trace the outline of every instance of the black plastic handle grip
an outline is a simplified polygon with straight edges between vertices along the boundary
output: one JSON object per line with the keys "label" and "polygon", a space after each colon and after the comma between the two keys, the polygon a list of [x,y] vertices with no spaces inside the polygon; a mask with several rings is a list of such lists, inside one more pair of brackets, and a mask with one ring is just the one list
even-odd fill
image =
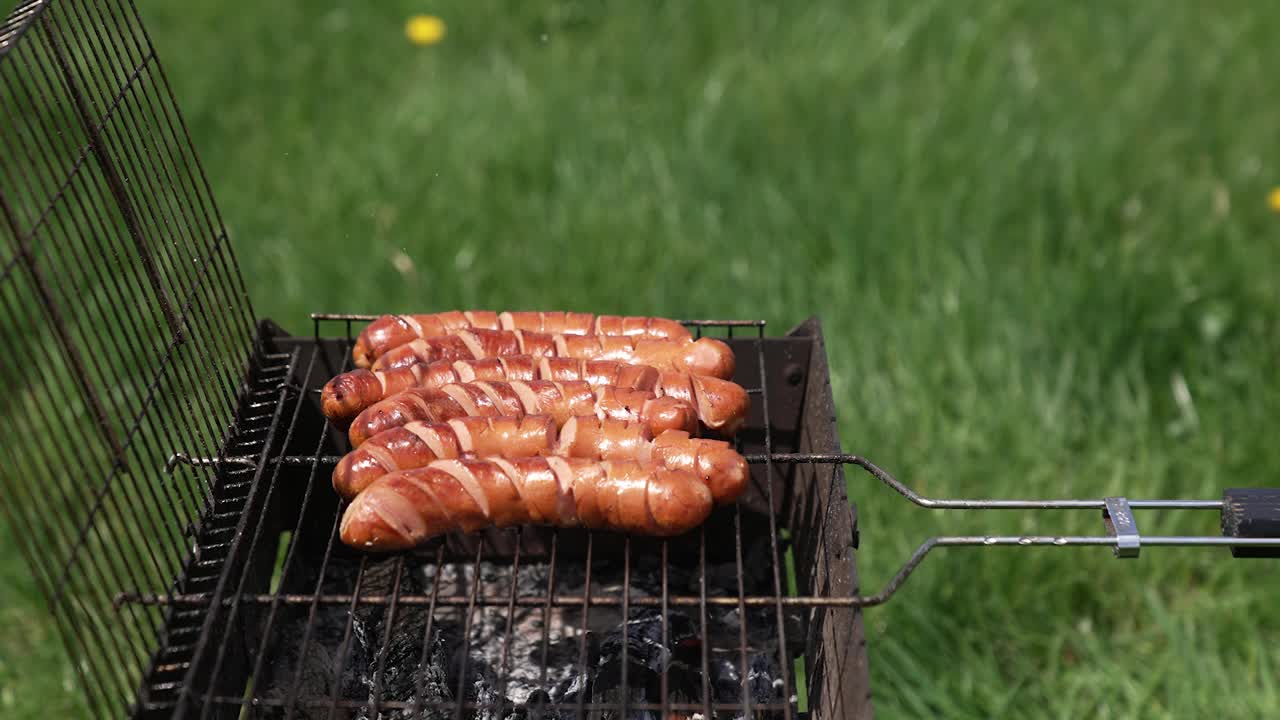
{"label": "black plastic handle grip", "polygon": [[[1223,535],[1227,537],[1280,537],[1280,488],[1235,488],[1224,491],[1221,521]],[[1231,547],[1232,556],[1239,558],[1280,558],[1280,547]]]}

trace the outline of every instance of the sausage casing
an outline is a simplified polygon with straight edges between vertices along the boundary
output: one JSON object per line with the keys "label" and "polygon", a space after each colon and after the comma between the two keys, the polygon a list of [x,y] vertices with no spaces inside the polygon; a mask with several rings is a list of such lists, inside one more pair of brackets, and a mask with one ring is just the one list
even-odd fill
{"label": "sausage casing", "polygon": [[377,434],[343,457],[335,468],[332,477],[334,489],[344,498],[351,499],[379,477],[395,471],[425,466],[434,460],[473,456],[529,457],[554,452],[557,434],[554,420],[548,416],[527,415],[522,417],[462,417],[439,423],[413,422]]}
{"label": "sausage casing", "polygon": [[564,527],[581,526],[655,536],[673,536],[689,531],[705,521],[712,508],[712,495],[693,473],[630,461],[602,462],[572,458],[550,458],[437,460],[422,468],[391,473],[376,480],[352,501],[341,519],[340,536],[350,546],[376,551],[410,549],[442,534],[535,523]]}
{"label": "sausage casing", "polygon": [[560,357],[509,356],[473,360],[439,361],[432,363],[420,363],[385,371],[356,370],[336,376],[322,390],[322,407],[326,416],[335,421],[347,421],[375,403],[412,387],[437,388],[447,384],[478,381],[529,381],[534,379],[556,381],[583,381],[595,387],[606,386],[654,391],[657,395],[679,399],[695,407],[700,423],[722,437],[732,437],[746,420],[750,407],[749,395],[741,386],[727,380],[673,371],[661,372],[649,366],[627,364],[613,360],[584,360]]}
{"label": "sausage casing", "polygon": [[558,435],[556,454],[598,460],[634,460],[692,473],[709,487],[716,504],[728,504],[738,499],[747,486],[749,471],[745,458],[724,441],[694,438],[682,430],[665,430],[654,439],[641,423],[589,417],[575,417],[563,426]]}
{"label": "sausage casing", "polygon": [[674,398],[657,396],[654,392],[608,386],[594,388],[586,382],[535,381],[495,382],[483,381],[445,385],[439,388],[412,388],[368,407],[355,418],[347,432],[352,446],[357,447],[378,433],[416,421],[439,422],[466,416],[519,416],[529,414],[550,415],[559,427],[574,416],[587,415],[642,422],[656,435],[668,429],[679,429],[694,432],[697,426],[696,409],[687,402]]}
{"label": "sausage casing", "polygon": [[508,355],[530,355],[538,357],[563,357],[587,360],[614,360],[626,363],[651,366],[661,371],[676,371],[727,379],[732,377],[735,367],[733,350],[722,341],[707,336],[698,340],[594,335],[586,336],[523,331],[461,330],[449,335],[425,339],[420,338],[388,350],[372,363],[372,370],[385,370],[436,360],[477,359]]}
{"label": "sausage casing", "polygon": [[382,354],[393,348],[416,340],[448,335],[460,330],[522,330],[535,332],[580,335],[592,334],[657,338],[691,339],[691,335],[687,328],[673,320],[656,317],[630,317],[567,312],[527,312],[451,311],[431,314],[399,315],[384,315],[371,322],[359,335],[352,351],[353,360],[358,368],[367,368]]}
{"label": "sausage casing", "polygon": [[538,377],[537,358],[516,355],[482,359],[444,360],[428,363],[416,363],[383,371],[360,369],[340,374],[331,379],[322,390],[322,412],[333,421],[346,421],[375,403],[410,388],[437,388],[447,384],[480,381],[532,380]]}
{"label": "sausage casing", "polygon": [[640,422],[585,416],[571,417],[557,433],[554,420],[547,416],[528,415],[521,418],[503,417],[499,418],[465,417],[438,424],[417,422],[380,432],[343,457],[333,472],[333,485],[341,496],[350,499],[378,478],[392,472],[422,467],[435,460],[468,456],[491,457],[523,457],[555,455],[605,461],[626,460],[653,462],[668,468],[692,472],[711,490],[714,500],[721,505],[736,500],[746,486],[748,467],[744,458],[723,441],[693,438],[681,430],[666,430],[655,439],[647,426]]}

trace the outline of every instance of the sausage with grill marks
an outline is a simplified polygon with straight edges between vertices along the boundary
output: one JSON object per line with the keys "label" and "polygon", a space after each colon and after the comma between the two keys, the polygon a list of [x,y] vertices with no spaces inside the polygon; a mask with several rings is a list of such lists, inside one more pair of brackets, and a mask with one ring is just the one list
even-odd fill
{"label": "sausage with grill marks", "polygon": [[[591,335],[585,336],[517,331],[462,330],[450,336],[416,340],[389,350],[373,363],[372,370],[384,370],[443,359],[478,359],[501,355],[531,355],[539,357],[564,357],[587,360],[613,360],[633,364],[651,366],[661,371],[676,371],[727,379],[732,377],[735,367],[733,350],[722,341],[706,337],[695,340]],[[459,350],[460,345],[466,345],[466,351]]]}
{"label": "sausage with grill marks", "polygon": [[522,417],[462,417],[439,423],[414,422],[382,432],[363,443],[340,460],[332,475],[333,486],[342,497],[350,499],[379,477],[393,471],[423,467],[433,460],[473,456],[529,457],[553,452],[557,435],[555,421],[547,416],[527,415]]}
{"label": "sausage with grill marks", "polygon": [[534,357],[517,355],[473,360],[441,360],[430,363],[418,363],[383,371],[360,369],[340,374],[331,379],[322,389],[322,411],[330,420],[341,421],[354,417],[366,408],[381,400],[411,388],[437,388],[447,384],[478,381],[537,380],[537,362]]}
{"label": "sausage with grill marks", "polygon": [[653,368],[612,361],[579,360],[568,358],[535,358],[526,354],[473,360],[439,361],[431,363],[418,363],[385,371],[355,370],[336,376],[327,383],[322,391],[322,409],[326,416],[335,421],[347,420],[378,401],[412,387],[439,387],[446,384],[478,381],[510,381],[523,380],[584,381],[594,386],[609,385],[646,390],[652,390],[657,386],[660,374]]}
{"label": "sausage with grill marks", "polygon": [[601,462],[571,458],[542,458],[435,461],[423,468],[392,473],[378,479],[354,499],[343,514],[339,536],[350,546],[375,551],[410,549],[442,534],[532,524],[614,530],[650,536],[675,536],[695,528],[707,518],[713,505],[710,490],[691,473],[631,461]]}
{"label": "sausage with grill marks", "polygon": [[462,418],[443,423],[416,422],[379,433],[343,457],[333,472],[333,485],[342,497],[350,499],[384,474],[425,466],[435,459],[448,459],[469,455],[515,457],[556,455],[606,461],[619,460],[651,461],[668,468],[692,472],[709,487],[717,504],[735,501],[745,487],[748,471],[745,459],[722,441],[692,438],[684,431],[666,430],[655,441],[647,426],[638,422],[582,416],[570,418],[557,435],[553,418],[532,415],[521,418]]}
{"label": "sausage with grill marks", "polygon": [[606,360],[581,360],[559,357],[512,356],[477,360],[439,361],[435,363],[417,364],[385,371],[356,370],[334,377],[322,391],[322,407],[326,415],[336,421],[344,421],[384,398],[411,387],[437,387],[457,382],[531,380],[584,381],[594,386],[608,385],[652,391],[661,396],[676,398],[694,406],[702,425],[724,437],[732,437],[746,420],[751,402],[746,391],[736,383],[711,377],[671,371],[660,373],[651,367]]}
{"label": "sausage with grill marks", "polygon": [[353,348],[353,360],[358,368],[368,368],[381,355],[391,349],[420,338],[432,338],[451,334],[460,330],[517,330],[574,335],[590,334],[660,338],[691,339],[691,332],[675,320],[656,317],[630,317],[568,312],[524,312],[452,311],[432,314],[402,315],[384,315],[371,322],[360,334]]}
{"label": "sausage with grill marks", "polygon": [[694,438],[683,430],[665,430],[654,439],[646,427],[639,423],[590,417],[576,417],[570,419],[560,430],[556,446],[556,454],[598,460],[635,460],[654,463],[670,469],[691,472],[708,486],[716,503],[727,504],[736,501],[746,487],[749,471],[745,458],[724,441]]}
{"label": "sausage with grill marks", "polygon": [[559,427],[575,415],[590,415],[643,422],[654,434],[670,429],[696,430],[697,416],[694,406],[675,398],[659,397],[653,392],[607,386],[595,388],[584,382],[519,381],[509,382],[478,382],[446,385],[439,388],[412,388],[374,404],[359,414],[347,432],[354,448],[377,433],[415,421],[440,422],[469,415],[488,416],[539,414],[550,415]]}

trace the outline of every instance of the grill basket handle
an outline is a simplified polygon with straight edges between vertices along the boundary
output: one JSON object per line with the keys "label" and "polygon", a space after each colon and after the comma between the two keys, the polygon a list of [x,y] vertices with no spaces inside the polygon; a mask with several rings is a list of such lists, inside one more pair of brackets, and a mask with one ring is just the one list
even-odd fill
{"label": "grill basket handle", "polygon": [[[1251,538],[1280,536],[1280,488],[1234,488],[1224,491],[1221,515],[1222,534],[1226,537]],[[1232,556],[1239,558],[1280,558],[1280,547],[1253,547],[1231,546]]]}

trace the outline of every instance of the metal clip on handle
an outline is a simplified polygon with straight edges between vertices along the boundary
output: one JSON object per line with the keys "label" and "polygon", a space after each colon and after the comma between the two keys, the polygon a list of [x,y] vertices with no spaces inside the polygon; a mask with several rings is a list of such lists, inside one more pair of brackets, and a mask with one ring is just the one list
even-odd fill
{"label": "metal clip on handle", "polygon": [[1140,553],[1140,537],[1132,511],[1126,498],[1120,497],[1109,497],[1104,499],[1105,506],[1103,510],[1104,523],[1109,534],[1117,538],[1113,553],[1120,558],[1137,558]]}

